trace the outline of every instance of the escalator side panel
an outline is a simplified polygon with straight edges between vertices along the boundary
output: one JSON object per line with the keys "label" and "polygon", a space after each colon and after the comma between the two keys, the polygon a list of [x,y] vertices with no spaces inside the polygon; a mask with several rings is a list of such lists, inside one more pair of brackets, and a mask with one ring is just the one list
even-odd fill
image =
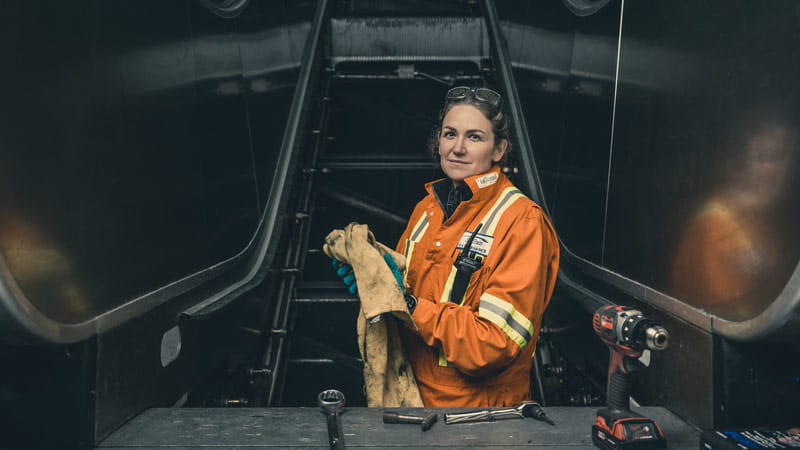
{"label": "escalator side panel", "polygon": [[2,45],[15,67],[0,72],[0,96],[5,99],[0,110],[0,184],[0,238],[4,283],[0,321],[19,323],[19,327],[3,326],[2,340],[72,342],[113,327],[210,279],[242,261],[238,257],[252,239],[266,198],[299,65],[299,52],[274,52],[273,58],[259,58],[254,46],[302,48],[309,25],[291,23],[283,5],[254,0],[238,19],[219,19],[197,2],[100,2],[16,4],[5,9]]}
{"label": "escalator side panel", "polygon": [[[790,174],[798,168],[797,113],[800,103],[794,80],[800,75],[796,4],[788,1],[726,4],[722,9],[717,1],[688,5],[677,2],[624,2],[612,1],[599,14],[575,18],[561,5],[544,5],[509,0],[500,2],[510,36],[518,41],[510,43],[529,126],[556,227],[565,245],[562,255],[562,298],[579,301],[590,310],[605,301],[634,305],[665,322],[679,339],[682,353],[668,351],[654,356],[660,369],[642,372],[634,396],[645,402],[661,402],[702,427],[773,422],[795,415],[797,358],[780,358],[779,354],[795,354],[800,302],[797,262],[800,249],[792,233],[798,228],[797,184]],[[696,238],[708,216],[722,217],[722,231],[715,237]],[[549,56],[535,38],[573,49],[567,66],[559,55]],[[744,404],[783,405],[756,410]],[[774,352],[772,340],[789,344]],[[692,257],[691,248],[706,254]],[[733,252],[721,257],[726,247]]]}

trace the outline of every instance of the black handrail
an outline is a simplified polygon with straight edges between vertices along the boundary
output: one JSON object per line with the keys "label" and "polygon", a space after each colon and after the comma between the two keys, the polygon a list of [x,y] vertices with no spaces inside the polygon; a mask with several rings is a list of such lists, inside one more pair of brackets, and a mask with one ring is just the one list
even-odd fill
{"label": "black handrail", "polygon": [[279,235],[280,216],[285,210],[291,178],[294,174],[301,151],[299,151],[301,129],[307,107],[311,100],[311,93],[317,77],[322,59],[321,37],[332,2],[325,0],[320,0],[306,42],[301,67],[290,110],[268,199],[259,224],[259,242],[248,263],[249,271],[243,279],[229,286],[189,309],[183,314],[192,315],[206,308],[212,308],[219,302],[228,302],[250,289],[260,282],[274,259],[277,241],[274,236]]}
{"label": "black handrail", "polygon": [[506,97],[507,111],[513,124],[512,130],[513,138],[517,145],[523,169],[521,174],[532,198],[544,211],[548,212],[534,157],[533,150],[515,82],[506,42],[499,24],[499,20],[493,0],[484,0],[484,12],[491,50],[494,57],[495,67],[498,73],[501,85]]}

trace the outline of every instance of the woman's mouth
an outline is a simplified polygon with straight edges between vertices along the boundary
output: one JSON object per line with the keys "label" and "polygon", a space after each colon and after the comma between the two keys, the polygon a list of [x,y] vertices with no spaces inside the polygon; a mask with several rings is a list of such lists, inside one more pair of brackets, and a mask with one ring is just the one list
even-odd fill
{"label": "woman's mouth", "polygon": [[448,162],[459,165],[466,165],[471,164],[467,161],[465,161],[448,159]]}

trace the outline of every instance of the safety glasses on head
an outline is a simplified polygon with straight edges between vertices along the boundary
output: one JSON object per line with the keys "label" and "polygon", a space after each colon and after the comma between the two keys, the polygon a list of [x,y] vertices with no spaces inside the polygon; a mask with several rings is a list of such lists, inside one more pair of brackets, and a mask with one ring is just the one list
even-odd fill
{"label": "safety glasses on head", "polygon": [[455,101],[463,99],[471,95],[478,101],[489,104],[499,109],[501,105],[502,99],[500,94],[488,88],[472,88],[465,86],[459,86],[449,89],[446,95],[446,102]]}

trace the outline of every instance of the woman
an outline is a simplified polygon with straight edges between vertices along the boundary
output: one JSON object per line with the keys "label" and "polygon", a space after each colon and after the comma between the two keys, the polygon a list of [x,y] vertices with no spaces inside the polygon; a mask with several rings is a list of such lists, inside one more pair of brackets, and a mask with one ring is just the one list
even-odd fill
{"label": "woman", "polygon": [[526,197],[503,175],[498,164],[504,159],[509,149],[507,116],[501,111],[501,96],[492,89],[457,87],[448,91],[440,116],[441,121],[431,145],[432,154],[438,158],[446,178],[426,184],[428,195],[417,204],[396,249],[406,255],[406,269],[403,274],[407,301],[415,326],[402,330],[402,339],[415,374],[424,404],[430,407],[465,406],[501,406],[514,405],[530,397],[530,371],[542,316],[553,290],[559,261],[559,244],[551,223],[540,207]]}

